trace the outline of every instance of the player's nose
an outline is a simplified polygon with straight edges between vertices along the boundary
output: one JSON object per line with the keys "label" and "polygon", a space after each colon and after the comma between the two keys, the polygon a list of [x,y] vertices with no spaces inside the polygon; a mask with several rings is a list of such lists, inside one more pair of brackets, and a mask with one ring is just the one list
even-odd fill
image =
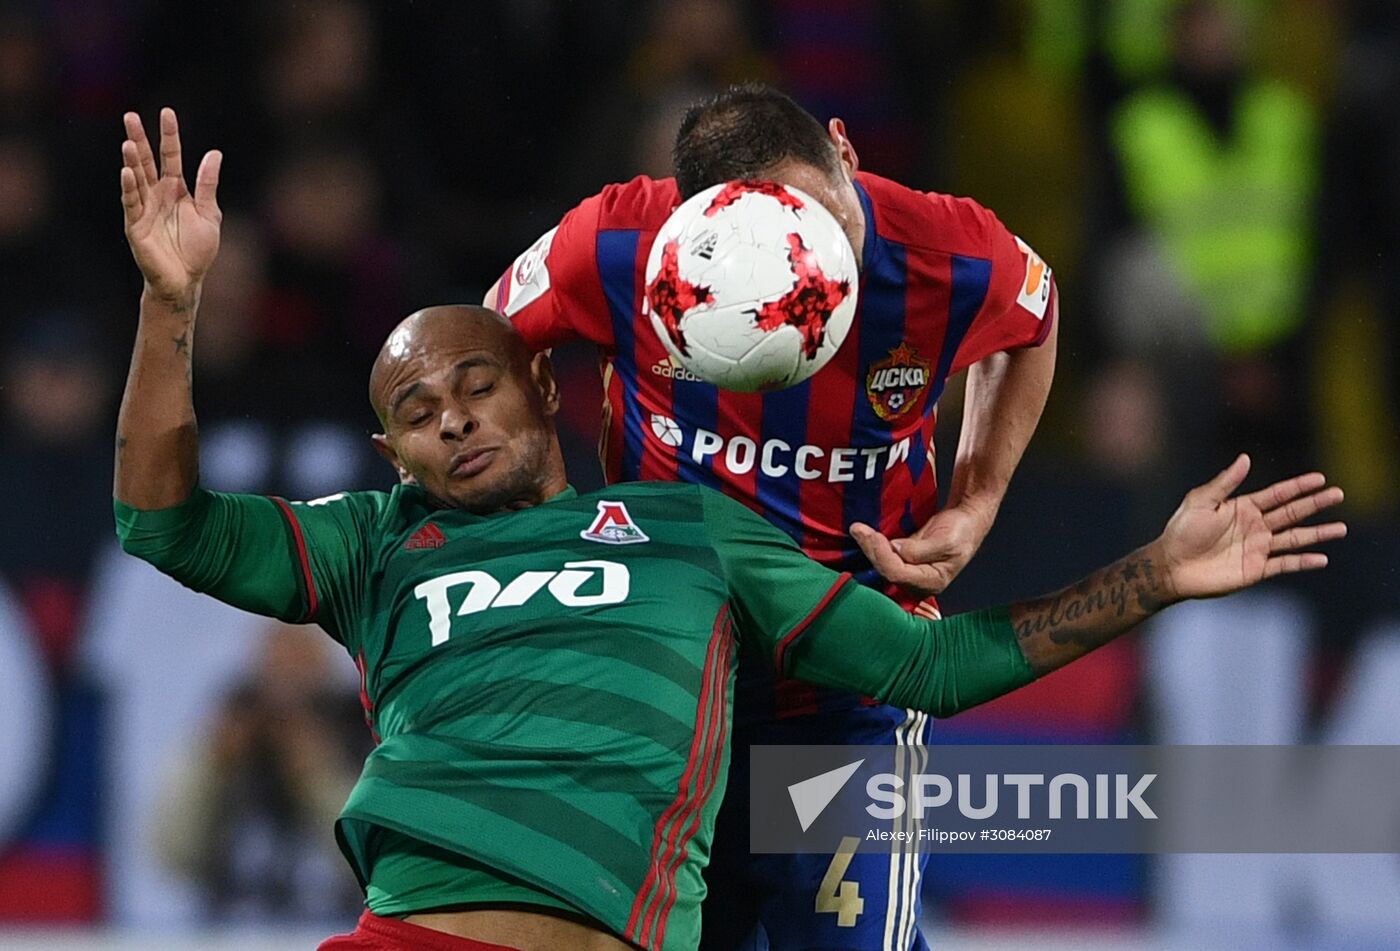
{"label": "player's nose", "polygon": [[476,427],[476,421],[472,414],[463,406],[454,404],[445,408],[441,414],[439,424],[441,438],[445,441],[453,441],[461,439],[470,434]]}

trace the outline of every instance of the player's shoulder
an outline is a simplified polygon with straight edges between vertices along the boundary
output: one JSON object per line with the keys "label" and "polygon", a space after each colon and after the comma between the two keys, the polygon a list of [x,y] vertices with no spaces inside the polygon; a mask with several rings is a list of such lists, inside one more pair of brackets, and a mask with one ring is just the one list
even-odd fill
{"label": "player's shoulder", "polygon": [[628,181],[607,185],[592,199],[597,205],[599,230],[624,229],[656,229],[681,202],[674,178],[656,179],[640,175]]}
{"label": "player's shoulder", "polygon": [[342,491],[311,500],[290,502],[293,513],[299,516],[322,515],[340,520],[353,520],[369,531],[391,532],[401,527],[421,520],[435,509],[424,492],[415,485],[399,484],[389,491],[373,490]]}
{"label": "player's shoulder", "polygon": [[786,537],[757,511],[753,503],[706,486],[696,485],[696,498],[701,510],[702,516],[713,537],[718,540],[735,537],[749,539],[755,536],[779,536],[786,542]]}
{"label": "player's shoulder", "polygon": [[870,198],[877,234],[883,238],[913,249],[963,255],[985,257],[996,234],[1006,230],[994,213],[974,199],[933,191],[920,191],[871,173],[859,172],[855,178]]}

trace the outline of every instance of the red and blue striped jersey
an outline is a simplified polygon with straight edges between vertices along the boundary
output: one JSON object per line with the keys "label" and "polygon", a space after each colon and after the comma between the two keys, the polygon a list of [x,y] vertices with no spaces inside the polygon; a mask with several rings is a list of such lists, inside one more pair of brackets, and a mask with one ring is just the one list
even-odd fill
{"label": "red and blue striped jersey", "polygon": [[723,390],[697,379],[672,361],[643,311],[644,272],[653,237],[681,201],[674,180],[641,177],[613,186],[582,202],[516,260],[498,284],[494,307],[509,316],[536,350],[583,338],[599,346],[605,393],[602,459],[607,481],[684,480],[717,488],[748,505],[789,534],[811,557],[877,587],[883,584],[846,531],[855,520],[875,525],[892,538],[909,535],[936,512],[937,498],[932,442],[936,403],[948,376],[998,351],[1040,344],[1049,333],[1054,283],[1045,263],[990,212],[970,199],[920,192],[868,173],[857,173],[856,186],[866,219],[858,311],[846,342],[827,366],[802,384],[776,392],[747,394]]}

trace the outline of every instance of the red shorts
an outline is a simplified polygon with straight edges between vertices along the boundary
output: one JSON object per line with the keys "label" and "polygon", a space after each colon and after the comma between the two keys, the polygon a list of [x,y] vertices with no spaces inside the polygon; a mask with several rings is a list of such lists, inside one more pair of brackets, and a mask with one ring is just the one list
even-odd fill
{"label": "red shorts", "polygon": [[463,938],[396,919],[378,916],[367,910],[362,915],[354,932],[330,937],[319,945],[318,951],[518,951],[506,946]]}

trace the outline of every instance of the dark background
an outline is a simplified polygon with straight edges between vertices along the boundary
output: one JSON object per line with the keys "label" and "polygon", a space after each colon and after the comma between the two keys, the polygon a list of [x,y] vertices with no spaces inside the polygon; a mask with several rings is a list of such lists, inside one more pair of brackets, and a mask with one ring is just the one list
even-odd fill
{"label": "dark background", "polygon": [[[113,555],[110,486],[113,425],[141,287],[122,234],[118,195],[122,111],[138,109],[152,130],[160,105],[178,109],[189,170],[208,147],[223,149],[224,242],[200,311],[195,375],[207,485],[304,497],[387,484],[391,474],[368,450],[367,369],[386,331],[413,308],[477,299],[516,256],[575,203],[611,180],[667,172],[673,127],[687,102],[736,80],[779,84],[820,118],[843,116],[864,168],[922,188],[976,196],[1054,267],[1062,299],[1059,368],[1049,407],[986,546],[944,600],[954,611],[1051,588],[1151,537],[1185,491],[1247,449],[1257,462],[1250,482],[1318,467],[1347,489],[1351,534],[1324,575],[1266,588],[1266,602],[1191,616],[1194,632],[1281,631],[1296,725],[1242,740],[1216,729],[1226,715],[1173,698],[1146,642],[1126,641],[1079,668],[942,727],[947,740],[1082,741],[1288,742],[1323,736],[1359,674],[1358,652],[1393,643],[1400,614],[1396,347],[1400,202],[1400,7],[1382,0],[1196,2],[1080,0],[770,0],[185,3],[0,1],[0,483],[0,588],[11,608],[0,634],[37,685],[9,728],[34,738],[0,807],[0,920],[68,923],[215,920],[338,920],[343,906],[297,903],[296,894],[326,894],[320,878],[273,882],[279,845],[242,862],[239,843],[301,837],[316,869],[328,846],[298,774],[353,776],[354,743],[330,741],[357,714],[344,661],[251,652],[176,739],[138,748],[206,767],[205,777],[285,776],[221,806],[172,780],[173,797],[222,828],[219,846],[179,857],[130,832],[123,777],[161,764],[128,762],[106,643],[116,600],[96,602]],[[1166,917],[1154,870],[1135,856],[1054,864],[935,860],[927,894],[931,913],[951,923],[1146,922]],[[580,488],[597,485],[598,380],[592,353],[561,351],[569,471]],[[142,861],[191,886],[188,904],[151,916],[115,870]],[[233,726],[265,714],[273,724],[320,723],[287,749],[264,749]],[[938,457],[945,477],[956,446],[960,386],[945,395]],[[288,665],[318,672],[312,683],[286,685]],[[287,695],[351,695],[288,708]],[[122,641],[126,658],[147,649],[140,634]],[[1253,647],[1220,663],[1251,669]],[[263,831],[238,832],[233,812]]]}

